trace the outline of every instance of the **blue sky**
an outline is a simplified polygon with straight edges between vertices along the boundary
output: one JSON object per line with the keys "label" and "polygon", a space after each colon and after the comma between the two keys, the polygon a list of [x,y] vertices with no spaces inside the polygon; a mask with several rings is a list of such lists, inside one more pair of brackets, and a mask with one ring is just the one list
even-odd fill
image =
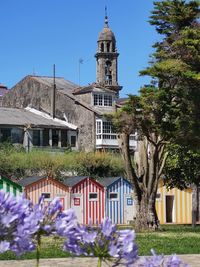
{"label": "blue sky", "polygon": [[0,41],[0,82],[6,85],[10,88],[26,76],[34,73],[37,75],[51,76],[54,62],[56,65],[56,75],[64,78],[78,84],[79,80],[78,62],[81,57],[83,61],[80,72],[80,85],[86,85],[95,81],[96,77],[96,65],[94,54],[96,53],[98,36],[104,25],[104,8],[107,4],[109,22],[109,26],[115,34],[117,41],[117,47],[120,54],[118,67],[119,83],[123,88],[120,95],[123,97],[130,93],[135,94],[142,85],[149,82],[147,77],[139,77],[138,72],[148,65],[149,56],[153,51],[151,47],[154,42],[159,38],[156,33],[154,28],[148,22],[150,12],[153,8],[153,0],[40,0],[0,0],[0,7],[1,12]]}

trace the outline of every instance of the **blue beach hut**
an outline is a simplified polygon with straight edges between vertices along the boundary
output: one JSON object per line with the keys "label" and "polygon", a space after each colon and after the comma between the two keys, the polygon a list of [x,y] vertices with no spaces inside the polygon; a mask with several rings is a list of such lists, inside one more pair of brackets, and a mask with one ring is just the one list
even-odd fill
{"label": "blue beach hut", "polygon": [[106,191],[105,206],[105,217],[107,217],[112,220],[112,223],[121,224],[128,224],[132,221],[134,220],[135,214],[135,209],[133,195],[133,187],[131,183],[124,178],[122,177],[111,177],[107,178],[103,178],[99,179],[99,183],[103,185]]}

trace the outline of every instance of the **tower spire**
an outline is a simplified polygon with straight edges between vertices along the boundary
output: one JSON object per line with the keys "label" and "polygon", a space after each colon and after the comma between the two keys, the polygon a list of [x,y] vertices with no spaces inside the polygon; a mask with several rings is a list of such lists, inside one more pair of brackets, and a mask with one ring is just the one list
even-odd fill
{"label": "tower spire", "polygon": [[105,6],[105,22],[104,27],[108,28],[109,26],[108,25],[108,21],[107,10],[107,6]]}

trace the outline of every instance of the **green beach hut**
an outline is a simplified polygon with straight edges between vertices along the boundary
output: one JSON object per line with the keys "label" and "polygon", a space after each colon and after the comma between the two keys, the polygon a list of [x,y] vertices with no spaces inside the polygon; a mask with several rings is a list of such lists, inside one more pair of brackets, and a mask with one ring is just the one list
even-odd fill
{"label": "green beach hut", "polygon": [[5,192],[9,192],[15,196],[18,196],[22,194],[22,186],[7,178],[2,176],[0,176],[0,190],[3,190]]}

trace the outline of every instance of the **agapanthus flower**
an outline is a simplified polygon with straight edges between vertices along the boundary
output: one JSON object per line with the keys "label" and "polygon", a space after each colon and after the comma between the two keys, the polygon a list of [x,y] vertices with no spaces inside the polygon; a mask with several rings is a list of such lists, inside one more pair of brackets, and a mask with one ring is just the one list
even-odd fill
{"label": "agapanthus flower", "polygon": [[[128,266],[135,262],[138,256],[138,251],[134,241],[135,237],[134,231],[131,230],[117,231],[116,227],[107,217],[99,226],[95,227],[91,225],[87,226],[77,224],[76,226],[66,233],[64,229],[63,230],[64,234],[61,233],[62,236],[67,236],[64,245],[64,249],[75,255],[95,256],[104,261],[108,261],[112,262],[112,266],[117,266],[121,264]],[[62,225],[62,223],[59,224]]]}
{"label": "agapanthus flower", "polygon": [[44,205],[44,199],[45,198],[41,197],[38,204],[34,205],[28,200],[23,196],[15,197],[11,194],[0,191],[0,253],[10,250],[14,251],[18,256],[25,252],[33,251],[36,247],[35,236],[46,234],[47,235],[55,231],[55,222],[58,215],[59,217],[62,207],[59,198],[54,199],[49,205]]}
{"label": "agapanthus flower", "polygon": [[189,265],[183,263],[178,256],[174,254],[174,255],[168,257],[164,257],[164,255],[157,255],[153,249],[151,250],[152,256],[150,257],[144,257],[142,263],[141,261],[139,265],[138,263],[138,267],[173,267],[185,267]]}
{"label": "agapanthus flower", "polygon": [[31,251],[35,248],[31,240],[30,236],[30,232],[28,230],[25,234],[23,230],[25,223],[25,218],[29,217],[32,211],[30,202],[22,196],[17,198],[12,195],[8,193],[4,193],[3,191],[0,191],[0,253],[10,250],[14,251],[19,254],[23,253],[21,252]]}

